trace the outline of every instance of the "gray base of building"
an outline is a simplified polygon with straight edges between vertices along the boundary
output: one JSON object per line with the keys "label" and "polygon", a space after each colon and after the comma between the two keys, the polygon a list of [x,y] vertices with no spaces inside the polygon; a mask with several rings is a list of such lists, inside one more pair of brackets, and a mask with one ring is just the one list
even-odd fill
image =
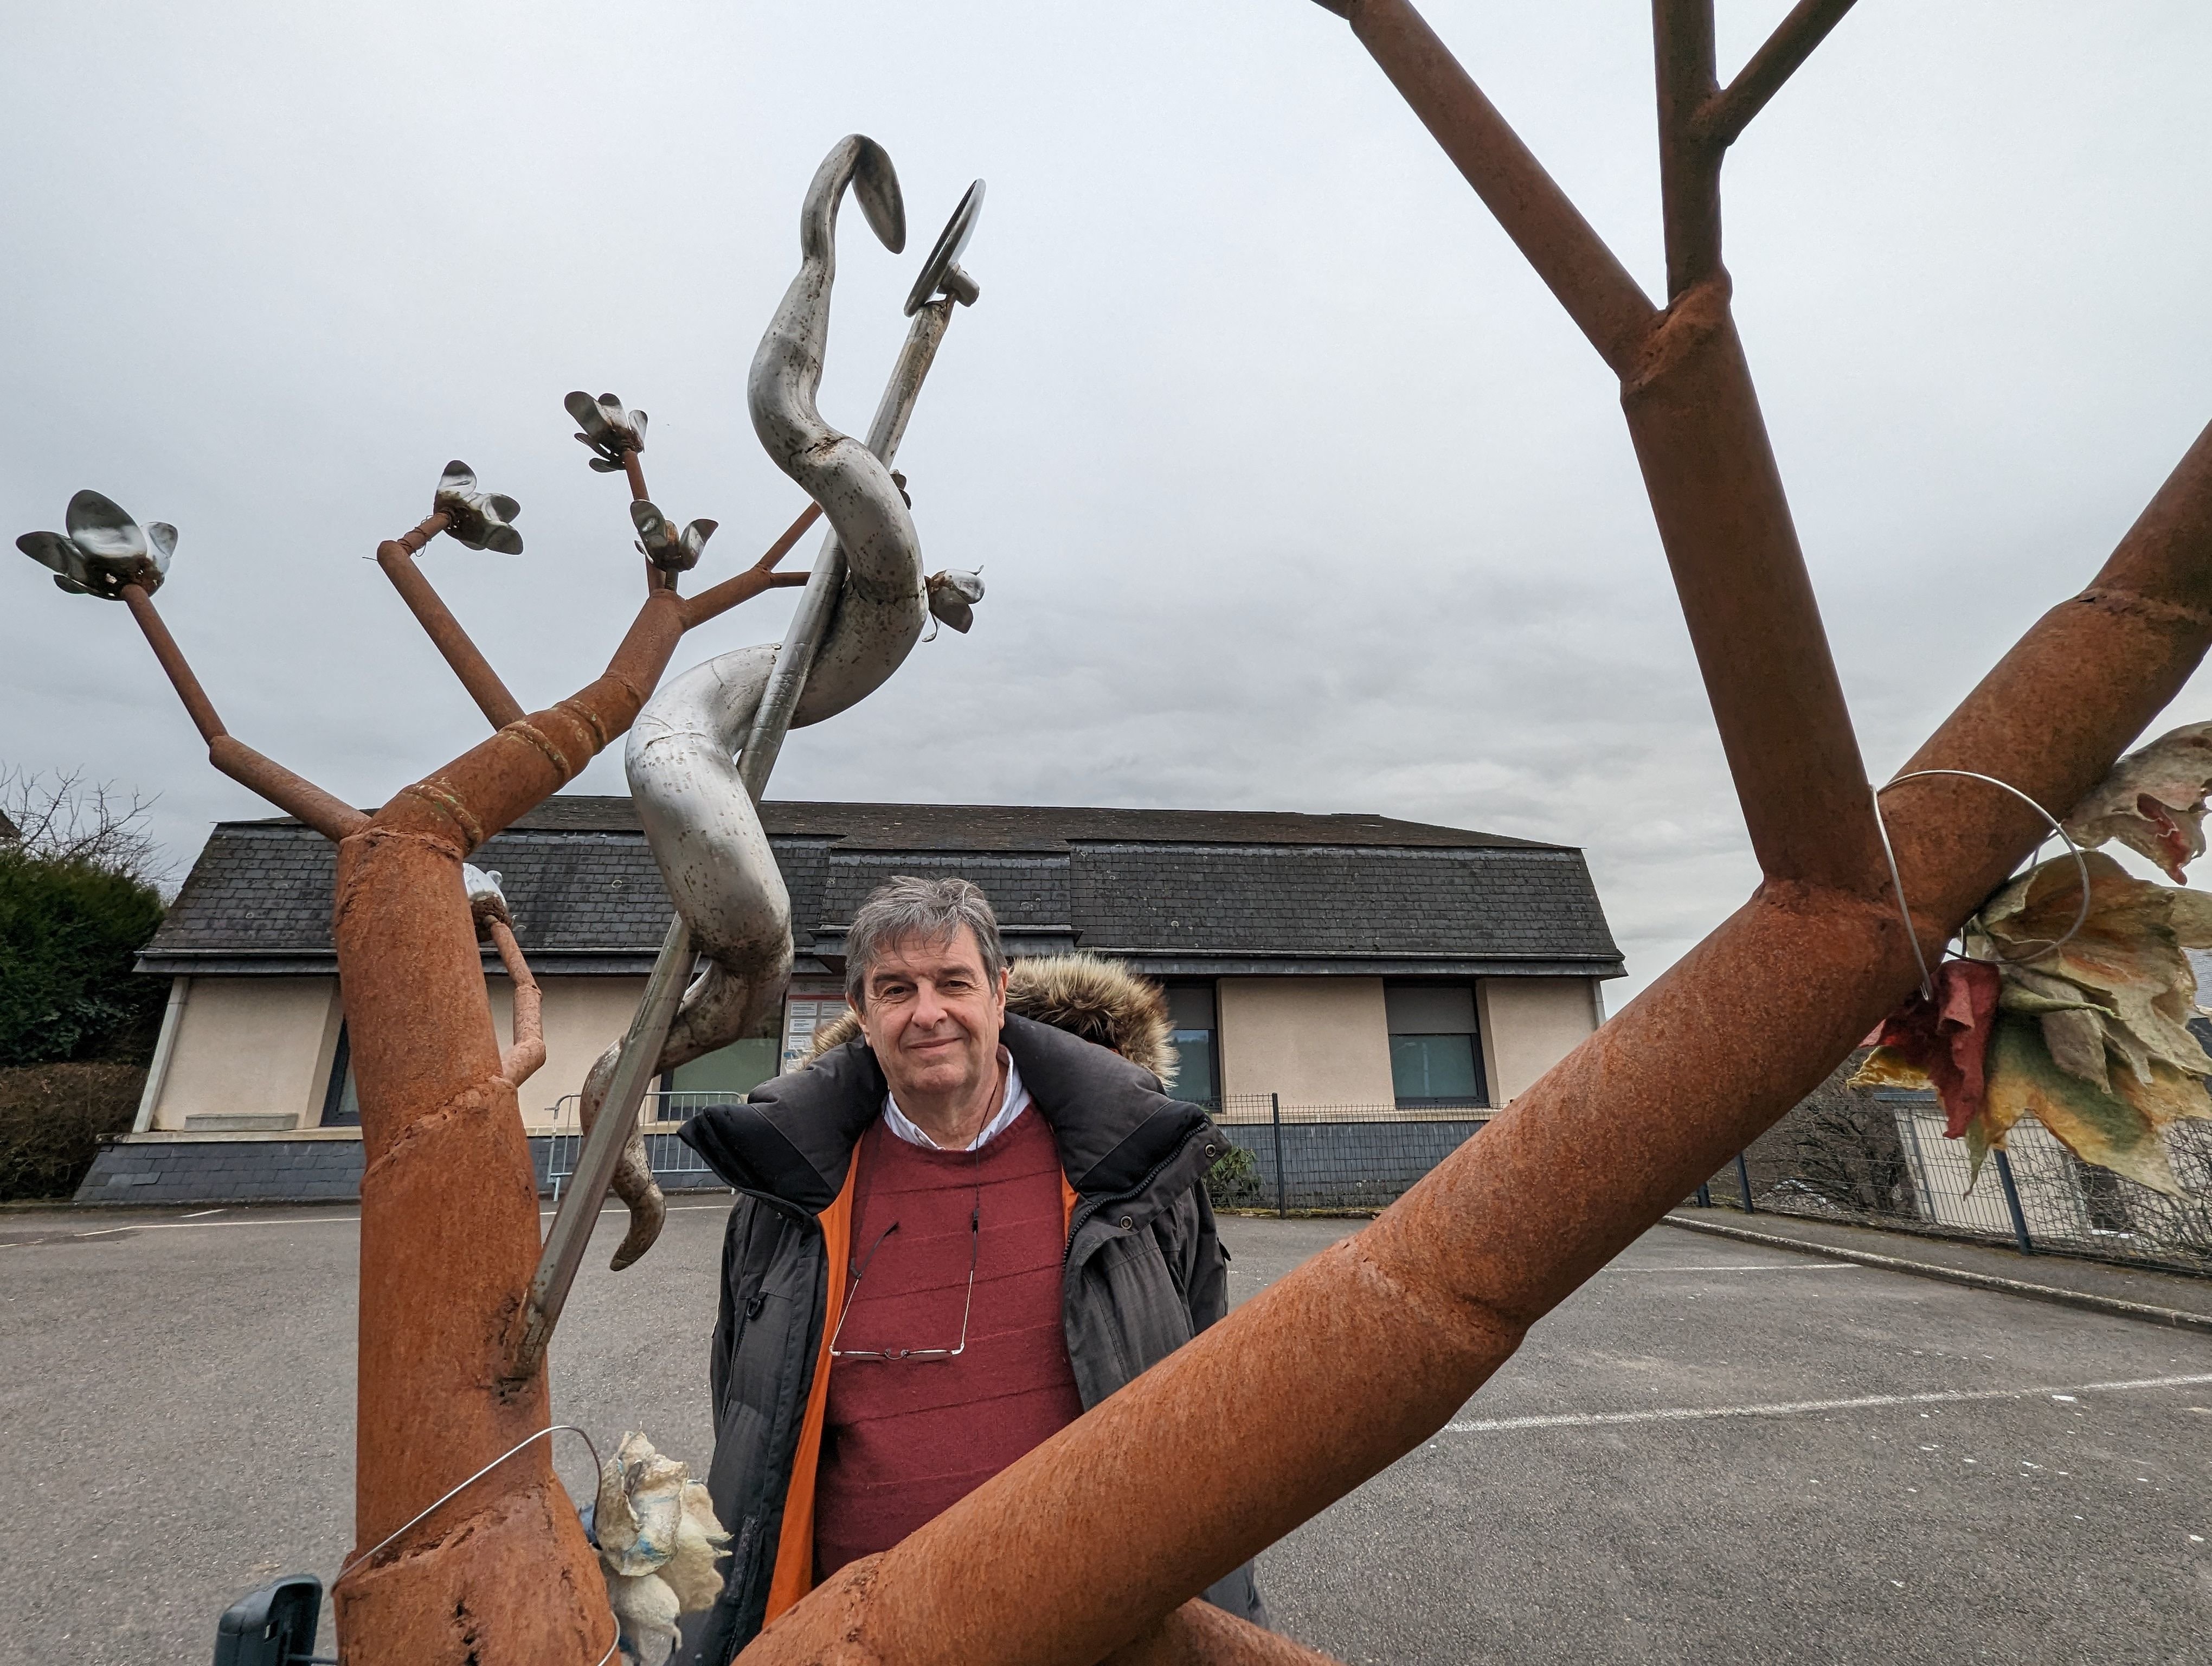
{"label": "gray base of building", "polygon": [[1376,1119],[1225,1124],[1223,1130],[1243,1157],[1229,1174],[1217,1168],[1211,1189],[1217,1205],[1226,1207],[1363,1212],[1386,1207],[1481,1129],[1491,1114],[1486,1110],[1462,1118]]}
{"label": "gray base of building", "polygon": [[[186,1204],[297,1203],[359,1201],[364,1152],[359,1140],[307,1139],[288,1140],[258,1137],[232,1140],[124,1139],[102,1147],[72,1201],[80,1205],[167,1206]],[[727,1189],[710,1173],[676,1164],[691,1154],[671,1138],[652,1135],[647,1142],[662,1189],[669,1192]],[[538,1194],[548,1197],[555,1189],[551,1173],[562,1136],[532,1135],[529,1141]]]}

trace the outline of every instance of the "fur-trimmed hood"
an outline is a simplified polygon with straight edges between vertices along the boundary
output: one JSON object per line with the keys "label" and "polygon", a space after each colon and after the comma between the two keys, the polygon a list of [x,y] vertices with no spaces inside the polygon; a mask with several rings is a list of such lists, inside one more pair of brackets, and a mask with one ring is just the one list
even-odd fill
{"label": "fur-trimmed hood", "polygon": [[[1159,986],[1126,970],[1119,963],[1085,952],[1015,959],[1011,964],[1007,1002],[1008,1012],[1051,1026],[1117,1053],[1157,1076],[1164,1085],[1173,1085],[1177,1061],[1164,995]],[[807,1063],[860,1035],[857,1016],[848,1010],[815,1031]]]}

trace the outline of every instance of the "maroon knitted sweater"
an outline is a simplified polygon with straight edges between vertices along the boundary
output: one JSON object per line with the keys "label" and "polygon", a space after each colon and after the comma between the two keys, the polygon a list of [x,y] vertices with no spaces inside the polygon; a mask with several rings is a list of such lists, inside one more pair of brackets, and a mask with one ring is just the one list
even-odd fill
{"label": "maroon knitted sweater", "polygon": [[[1062,1324],[1063,1202],[1060,1170],[1052,1134],[1032,1105],[977,1154],[922,1150],[873,1124],[858,1147],[852,1255],[866,1270],[850,1301],[837,1347],[853,1349],[949,1348],[958,1343],[971,1256],[970,1216],[980,1181],[980,1241],[966,1349],[958,1359],[895,1361],[845,1358],[831,1360],[827,1413],[815,1498],[815,1577],[823,1580],[850,1561],[888,1548],[1082,1414]],[[894,1219],[898,1230],[878,1243]]]}

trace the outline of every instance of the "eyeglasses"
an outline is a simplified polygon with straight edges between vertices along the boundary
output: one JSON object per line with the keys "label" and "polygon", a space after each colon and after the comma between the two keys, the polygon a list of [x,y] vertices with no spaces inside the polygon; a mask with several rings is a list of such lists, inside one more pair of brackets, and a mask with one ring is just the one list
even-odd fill
{"label": "eyeglasses", "polygon": [[853,1310],[854,1300],[865,1274],[885,1241],[900,1228],[898,1220],[893,1220],[878,1237],[863,1259],[851,1268],[852,1280],[829,1350],[831,1359],[873,1359],[891,1362],[956,1359],[964,1353],[972,1306],[980,1242],[980,1178],[971,1207],[971,1254],[959,1341],[951,1347],[841,1350],[838,1345],[843,1326]]}

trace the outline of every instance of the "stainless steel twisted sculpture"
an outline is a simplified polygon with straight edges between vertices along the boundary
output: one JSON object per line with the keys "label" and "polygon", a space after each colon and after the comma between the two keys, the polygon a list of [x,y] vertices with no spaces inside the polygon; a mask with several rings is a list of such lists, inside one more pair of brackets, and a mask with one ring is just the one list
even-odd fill
{"label": "stainless steel twisted sculpture", "polygon": [[[722,654],[667,684],[641,711],[629,738],[624,763],[641,823],[671,897],[708,965],[687,988],[659,1055],[656,1071],[672,1070],[753,1032],[779,1003],[792,964],[789,900],[756,808],[786,725],[819,723],[866,697],[898,668],[920,637],[931,605],[912,514],[888,467],[954,301],[951,295],[922,306],[865,444],[829,426],[816,408],[834,279],[836,216],[849,185],[879,239],[895,253],[904,246],[903,201],[889,156],[875,142],[855,135],[839,143],[816,172],[801,216],[802,262],[755,355],[748,380],[748,404],[757,434],[774,460],[821,505],[831,530],[786,644],[760,644]],[[638,1130],[631,1129],[612,1183],[632,1219],[612,1265],[629,1266],[658,1237],[665,1209]],[[594,1062],[579,1100],[586,1130],[597,1122],[622,1053],[619,1043]],[[951,263],[960,251],[947,235],[922,276],[932,291],[951,272],[952,295],[972,300],[975,289]]]}

